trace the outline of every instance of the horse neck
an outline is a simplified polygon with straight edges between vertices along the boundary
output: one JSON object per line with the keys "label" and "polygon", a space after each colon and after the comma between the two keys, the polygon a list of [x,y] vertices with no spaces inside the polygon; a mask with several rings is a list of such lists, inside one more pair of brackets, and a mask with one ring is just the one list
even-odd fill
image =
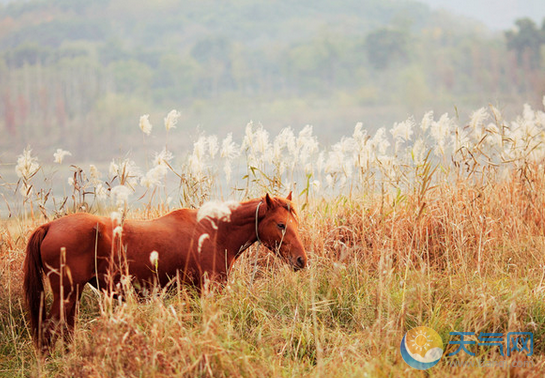
{"label": "horse neck", "polygon": [[256,226],[256,211],[257,207],[260,202],[260,199],[243,202],[235,209],[231,211],[230,220],[223,228],[224,235],[227,242],[229,251],[232,253],[234,258],[236,258],[245,250],[255,242],[257,241]]}

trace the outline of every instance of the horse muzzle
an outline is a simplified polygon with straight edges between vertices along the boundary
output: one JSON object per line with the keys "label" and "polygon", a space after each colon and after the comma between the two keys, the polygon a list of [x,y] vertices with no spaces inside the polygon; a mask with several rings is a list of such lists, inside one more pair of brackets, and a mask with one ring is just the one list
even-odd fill
{"label": "horse muzzle", "polygon": [[294,271],[298,271],[305,268],[307,264],[307,260],[306,256],[298,256],[298,257],[292,260],[292,266]]}

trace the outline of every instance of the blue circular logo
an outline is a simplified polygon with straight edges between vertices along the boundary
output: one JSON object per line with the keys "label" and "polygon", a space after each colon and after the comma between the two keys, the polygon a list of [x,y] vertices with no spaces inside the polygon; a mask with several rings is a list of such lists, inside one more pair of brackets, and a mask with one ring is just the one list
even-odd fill
{"label": "blue circular logo", "polygon": [[412,329],[405,334],[401,342],[400,348],[401,354],[405,362],[412,367],[421,370],[425,370],[437,365],[443,354],[443,343],[439,334],[432,329],[424,326],[420,326]]}

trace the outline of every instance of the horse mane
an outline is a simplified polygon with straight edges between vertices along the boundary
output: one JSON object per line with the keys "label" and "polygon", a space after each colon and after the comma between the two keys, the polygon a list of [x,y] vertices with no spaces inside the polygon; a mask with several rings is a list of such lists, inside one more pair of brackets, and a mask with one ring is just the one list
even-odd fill
{"label": "horse mane", "polygon": [[[266,204],[266,196],[264,196],[240,202],[230,201],[211,201],[204,204],[198,209],[196,209],[198,222],[206,218],[215,221],[231,221],[231,215],[237,214],[237,217],[255,219],[256,206],[260,203]],[[269,197],[275,207],[281,207],[287,210],[299,222],[298,214],[294,207],[293,202],[285,198],[277,197]],[[260,211],[261,216],[264,214]]]}
{"label": "horse mane", "polygon": [[[299,218],[296,210],[294,205],[292,201],[285,198],[279,197],[270,197],[270,198],[276,206],[281,207],[288,211],[299,222]],[[260,202],[266,203],[266,196],[265,196],[257,198],[253,199],[252,199],[245,202],[241,203],[242,206],[243,203],[254,204]]]}
{"label": "horse mane", "polygon": [[297,212],[293,204],[293,202],[287,199],[279,197],[275,197],[271,199],[277,203],[277,205],[282,207],[288,211],[289,213],[293,215],[295,219],[299,220]]}

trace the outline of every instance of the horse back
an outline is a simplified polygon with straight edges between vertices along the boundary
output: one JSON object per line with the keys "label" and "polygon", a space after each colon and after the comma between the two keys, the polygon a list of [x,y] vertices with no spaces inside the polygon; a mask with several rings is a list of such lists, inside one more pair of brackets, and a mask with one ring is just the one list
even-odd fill
{"label": "horse back", "polygon": [[[185,272],[194,271],[199,262],[199,256],[195,253],[198,240],[195,236],[198,231],[199,226],[196,220],[196,211],[181,208],[162,217],[150,220],[126,220],[123,226],[122,242],[125,247],[127,260],[130,274],[140,280],[147,281],[158,275],[161,279],[163,285],[176,276],[178,271]],[[156,261],[151,257],[156,256]]]}
{"label": "horse back", "polygon": [[76,213],[52,221],[47,224],[48,231],[41,245],[41,256],[45,266],[49,267],[57,270],[63,263],[70,268],[73,275],[89,278],[94,274],[95,264],[95,258],[106,258],[111,249],[112,237],[112,219],[85,213]]}
{"label": "horse back", "polygon": [[[100,281],[109,271],[116,275],[125,271],[141,282],[150,281],[159,275],[161,284],[165,284],[180,272],[184,281],[191,282],[209,268],[202,266],[203,259],[198,247],[199,235],[203,233],[202,224],[196,221],[196,210],[180,209],[172,212],[162,217],[150,220],[125,220],[121,228],[112,218],[82,213],[72,214],[47,223],[48,231],[41,245],[41,256],[47,271],[56,270],[63,264],[70,268],[72,278],[77,278],[80,284],[88,282],[98,274]],[[157,261],[150,259],[154,251]]]}

